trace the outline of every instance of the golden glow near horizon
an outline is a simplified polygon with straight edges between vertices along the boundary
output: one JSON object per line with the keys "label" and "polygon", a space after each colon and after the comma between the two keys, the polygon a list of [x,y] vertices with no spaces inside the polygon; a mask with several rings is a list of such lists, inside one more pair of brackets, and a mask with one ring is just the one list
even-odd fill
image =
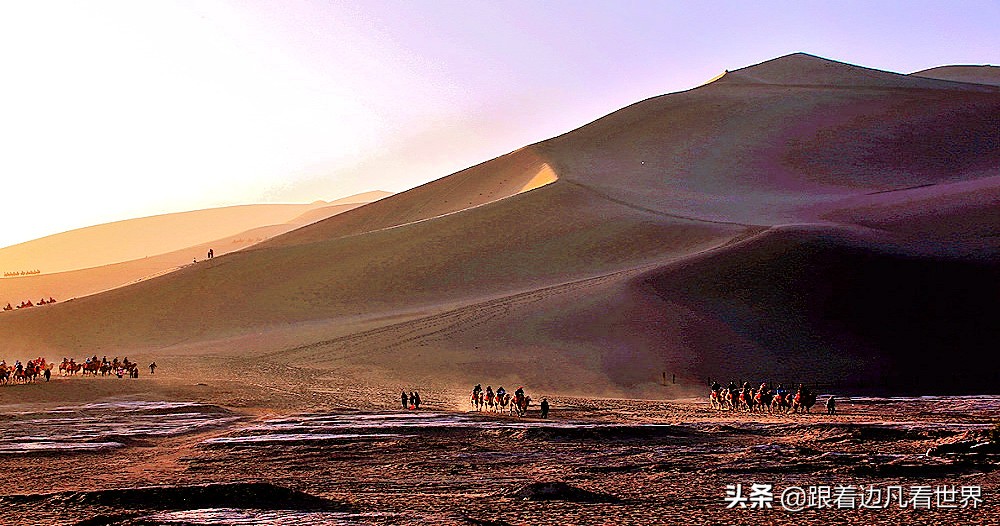
{"label": "golden glow near horizon", "polygon": [[[6,51],[0,59],[4,80],[3,123],[0,128],[4,154],[0,166],[7,189],[0,213],[18,220],[0,235],[0,246],[78,227],[158,213],[258,202],[309,174],[314,167],[356,157],[372,148],[375,124],[347,90],[276,53],[266,41],[255,39],[248,26],[218,24],[231,18],[198,12],[181,4],[157,2],[26,3],[0,7],[0,44]],[[342,192],[313,196],[304,200],[331,199],[355,192],[345,187]]]}

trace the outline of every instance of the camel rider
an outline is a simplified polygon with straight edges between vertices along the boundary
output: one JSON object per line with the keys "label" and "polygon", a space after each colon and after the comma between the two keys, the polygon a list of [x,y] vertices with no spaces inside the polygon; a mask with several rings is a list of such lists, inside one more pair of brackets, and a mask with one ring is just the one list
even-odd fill
{"label": "camel rider", "polygon": [[497,389],[496,394],[496,396],[498,400],[502,400],[506,392],[502,386],[501,386]]}
{"label": "camel rider", "polygon": [[519,387],[515,392],[515,397],[519,399],[523,398],[524,396],[524,392],[523,387]]}
{"label": "camel rider", "polygon": [[734,393],[739,390],[739,388],[732,379],[727,389],[730,392],[734,392]]}
{"label": "camel rider", "polygon": [[721,389],[721,385],[716,381],[714,381],[711,386],[711,391],[716,392],[717,392]]}
{"label": "camel rider", "polygon": [[494,399],[494,393],[491,386],[488,385],[486,389],[486,398],[488,401]]}
{"label": "camel rider", "polygon": [[472,391],[473,395],[477,395],[484,390],[483,389],[481,385],[482,384],[476,384]]}

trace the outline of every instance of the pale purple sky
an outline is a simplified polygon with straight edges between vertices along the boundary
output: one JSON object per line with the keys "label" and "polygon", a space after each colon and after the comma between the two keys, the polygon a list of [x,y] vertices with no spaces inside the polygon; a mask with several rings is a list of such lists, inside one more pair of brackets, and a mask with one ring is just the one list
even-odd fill
{"label": "pale purple sky", "polygon": [[0,214],[15,219],[0,231],[0,247],[73,228],[131,217],[233,204],[327,200],[373,189],[400,191],[572,129],[638,100],[697,86],[721,72],[799,51],[870,67],[905,73],[949,63],[1000,64],[1000,1],[842,1],[663,1],[659,2],[299,1],[0,1],[0,181]]}

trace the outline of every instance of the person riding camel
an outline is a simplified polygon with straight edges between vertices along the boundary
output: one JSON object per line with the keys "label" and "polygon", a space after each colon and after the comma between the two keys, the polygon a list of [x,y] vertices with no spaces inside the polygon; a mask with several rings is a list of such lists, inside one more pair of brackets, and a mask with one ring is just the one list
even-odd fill
{"label": "person riding camel", "polygon": [[481,384],[476,384],[473,389],[472,391],[473,395],[477,395],[481,392],[483,391]]}
{"label": "person riding camel", "polygon": [[721,390],[721,386],[717,381],[713,381],[713,382],[710,388],[712,392],[717,392]]}
{"label": "person riding camel", "polygon": [[524,396],[524,392],[523,387],[519,387],[515,392],[515,396],[519,399],[523,398]]}
{"label": "person riding camel", "polygon": [[497,400],[503,400],[503,398],[506,393],[505,389],[501,386],[497,389],[496,394],[496,396]]}
{"label": "person riding camel", "polygon": [[486,401],[491,404],[494,399],[494,393],[491,386],[489,384],[486,389]]}

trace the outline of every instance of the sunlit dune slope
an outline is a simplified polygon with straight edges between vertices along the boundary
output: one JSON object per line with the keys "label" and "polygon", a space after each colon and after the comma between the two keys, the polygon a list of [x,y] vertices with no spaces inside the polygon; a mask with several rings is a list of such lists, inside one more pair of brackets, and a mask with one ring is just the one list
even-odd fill
{"label": "sunlit dune slope", "polygon": [[295,232],[273,241],[268,245],[281,245],[307,243],[347,235],[352,235],[428,219],[464,210],[509,197],[554,181],[558,176],[532,148],[528,147],[437,180],[367,206],[363,212],[349,213]]}
{"label": "sunlit dune slope", "polygon": [[955,380],[933,386],[938,391],[964,390],[961,378],[991,379],[982,369],[986,343],[997,335],[982,322],[995,317],[1000,219],[1000,88],[880,72],[799,53],[731,72],[697,89],[644,100],[565,134],[215,260],[125,288],[44,309],[0,315],[0,328],[14,352],[29,348],[212,352],[248,355],[267,351],[266,359],[387,380],[467,382],[499,378],[562,392],[662,395],[661,375],[667,371],[698,393],[709,376],[832,383],[845,388],[930,389],[929,384],[905,382],[946,352],[965,357],[947,365]]}
{"label": "sunlit dune slope", "polygon": [[[285,223],[311,210],[338,203],[317,202],[310,204],[273,204],[235,206],[161,215],[102,224],[53,235],[0,249],[0,268],[7,272],[26,270],[38,270],[44,273],[60,272],[106,265],[158,255],[216,240],[258,227]],[[360,199],[351,202],[366,202]]]}
{"label": "sunlit dune slope", "polygon": [[996,86],[1000,86],[1000,67],[989,65],[947,65],[928,69],[911,73],[912,76],[960,82],[972,83]]}
{"label": "sunlit dune slope", "polygon": [[0,305],[18,305],[22,302],[53,298],[62,301],[108,290],[158,276],[205,258],[210,249],[218,256],[248,247],[300,227],[361,206],[365,203],[356,201],[345,204],[328,205],[312,209],[286,223],[263,226],[218,239],[166,253],[124,262],[71,271],[50,273],[5,279],[0,283]]}

